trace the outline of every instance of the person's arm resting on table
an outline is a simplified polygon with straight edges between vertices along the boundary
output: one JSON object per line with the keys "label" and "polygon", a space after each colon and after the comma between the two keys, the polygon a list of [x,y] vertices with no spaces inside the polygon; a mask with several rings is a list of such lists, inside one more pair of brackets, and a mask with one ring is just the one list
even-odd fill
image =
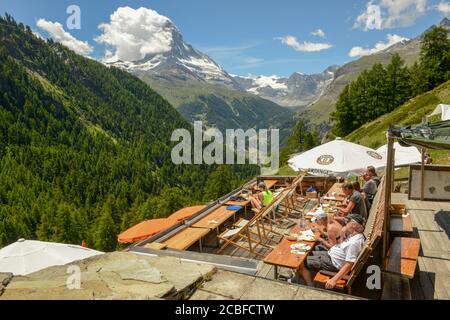
{"label": "person's arm resting on table", "polygon": [[351,213],[356,204],[352,201],[349,201],[347,205],[348,206],[344,208],[338,207],[337,206],[337,210],[345,214],[347,214]]}

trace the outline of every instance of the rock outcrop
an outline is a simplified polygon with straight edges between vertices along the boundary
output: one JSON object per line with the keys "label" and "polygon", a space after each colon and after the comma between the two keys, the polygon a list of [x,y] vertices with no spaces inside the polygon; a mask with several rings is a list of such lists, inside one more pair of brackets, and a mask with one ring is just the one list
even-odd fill
{"label": "rock outcrop", "polygon": [[0,274],[0,299],[11,300],[31,300],[35,299],[50,300],[139,299],[190,299],[197,300],[214,299],[247,300],[274,299],[284,300],[327,299],[348,299],[352,297],[333,292],[300,286],[217,269],[211,265],[186,262],[174,257],[157,257],[141,255],[127,252],[115,252],[89,258],[63,266],[57,266],[44,269],[26,276],[18,276],[14,277],[10,274]]}

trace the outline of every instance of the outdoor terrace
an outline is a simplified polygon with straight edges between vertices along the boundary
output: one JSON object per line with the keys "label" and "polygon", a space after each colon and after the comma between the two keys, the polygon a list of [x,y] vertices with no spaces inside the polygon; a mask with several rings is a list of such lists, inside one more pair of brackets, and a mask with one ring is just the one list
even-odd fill
{"label": "outdoor terrace", "polygon": [[[256,184],[255,180],[208,205],[193,216],[162,232],[130,247],[130,251],[157,256],[173,256],[189,261],[214,265],[220,269],[243,273],[262,278],[284,281],[292,276],[309,252],[303,255],[295,255],[290,252],[290,244],[284,235],[298,231],[300,219],[317,206],[319,200],[306,196],[306,189],[313,184],[321,194],[340,193],[340,185],[336,180],[324,177],[299,177],[295,181],[293,177],[271,177],[263,178],[276,194],[273,202],[264,213],[253,215],[248,201],[239,201],[239,197],[243,190]],[[409,200],[406,194],[394,193],[390,194],[391,199],[386,200],[386,179],[383,179],[371,210],[366,226],[366,244],[349,276],[337,287],[337,291],[349,293],[356,296],[373,299],[450,299],[450,248],[449,244],[450,216],[450,203]],[[379,265],[383,272],[382,288],[377,290],[368,290],[365,285],[368,276],[365,271],[368,265]],[[319,287],[330,276],[319,273],[315,280]],[[228,206],[240,204],[247,209],[227,210]],[[397,207],[389,204],[404,204],[398,216]],[[286,184],[286,178],[291,179],[291,184]],[[231,236],[224,236],[231,231]]]}

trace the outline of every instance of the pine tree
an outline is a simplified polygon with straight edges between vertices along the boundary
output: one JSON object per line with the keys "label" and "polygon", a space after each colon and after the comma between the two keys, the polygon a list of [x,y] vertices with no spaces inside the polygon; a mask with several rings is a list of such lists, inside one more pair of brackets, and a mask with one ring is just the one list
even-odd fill
{"label": "pine tree", "polygon": [[112,215],[111,209],[109,205],[104,205],[102,212],[95,231],[95,247],[100,250],[107,252],[114,251],[117,245],[117,232],[115,224]]}
{"label": "pine tree", "polygon": [[420,57],[420,63],[427,81],[427,90],[430,90],[449,79],[450,61],[450,41],[448,38],[448,31],[442,27],[435,27],[425,35],[422,41],[422,45]]}
{"label": "pine tree", "polygon": [[294,128],[285,145],[282,149],[280,153],[280,163],[286,163],[291,155],[299,152],[313,148],[319,144],[319,133],[317,129],[309,128],[308,125],[304,119],[300,118],[297,122]]}
{"label": "pine tree", "polygon": [[226,194],[231,191],[233,186],[231,181],[232,177],[230,171],[229,166],[225,165],[220,165],[211,175],[209,179],[205,188],[205,193],[204,197],[205,201],[210,201],[218,198]]}
{"label": "pine tree", "polygon": [[390,64],[386,68],[386,79],[385,83],[387,88],[387,91],[385,97],[388,108],[387,113],[393,110],[397,107],[401,105],[409,99],[411,95],[411,82],[410,75],[408,69],[404,66],[404,62],[400,55],[396,53],[392,58]]}

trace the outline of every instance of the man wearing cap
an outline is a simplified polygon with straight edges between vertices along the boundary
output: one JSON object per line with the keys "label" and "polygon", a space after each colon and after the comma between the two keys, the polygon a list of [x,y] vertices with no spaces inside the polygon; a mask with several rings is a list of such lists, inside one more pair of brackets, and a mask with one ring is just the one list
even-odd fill
{"label": "man wearing cap", "polygon": [[363,233],[364,218],[359,215],[351,214],[348,217],[350,220],[346,226],[347,231],[349,235],[344,241],[333,246],[327,251],[313,251],[310,256],[307,257],[305,263],[300,267],[299,272],[308,286],[314,286],[312,272],[313,271],[328,270],[326,271],[336,272],[335,276],[328,280],[324,286],[328,289],[333,289],[341,278],[350,272],[362,249],[365,239]]}

